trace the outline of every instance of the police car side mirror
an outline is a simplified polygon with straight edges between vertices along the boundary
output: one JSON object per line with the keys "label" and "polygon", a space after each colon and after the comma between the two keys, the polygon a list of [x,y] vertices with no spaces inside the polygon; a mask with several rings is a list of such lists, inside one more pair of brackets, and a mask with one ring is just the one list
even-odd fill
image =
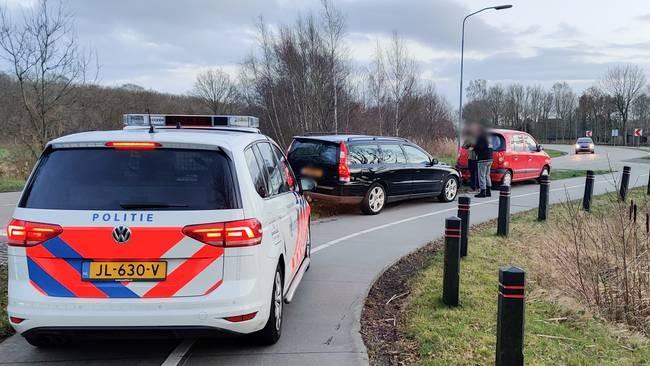
{"label": "police car side mirror", "polygon": [[317,183],[312,179],[307,177],[301,177],[300,180],[301,191],[306,192],[312,191],[317,187]]}

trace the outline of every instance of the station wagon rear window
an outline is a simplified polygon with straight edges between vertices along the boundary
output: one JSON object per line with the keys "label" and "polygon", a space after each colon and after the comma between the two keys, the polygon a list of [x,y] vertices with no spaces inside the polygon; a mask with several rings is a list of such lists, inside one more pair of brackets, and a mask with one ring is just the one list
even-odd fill
{"label": "station wagon rear window", "polygon": [[50,150],[41,160],[28,186],[20,206],[26,208],[80,210],[209,210],[238,208],[229,159],[220,151],[182,149],[130,150],[94,149],[70,149]]}
{"label": "station wagon rear window", "polygon": [[289,160],[307,162],[318,165],[334,165],[338,164],[338,144],[331,143],[327,142],[303,140],[297,140],[296,138],[293,142],[288,153]]}

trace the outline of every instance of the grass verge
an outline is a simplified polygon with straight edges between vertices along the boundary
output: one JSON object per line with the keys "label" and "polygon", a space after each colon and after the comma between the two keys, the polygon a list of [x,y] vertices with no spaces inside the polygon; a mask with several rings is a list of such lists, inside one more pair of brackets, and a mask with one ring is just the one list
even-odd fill
{"label": "grass verge", "polygon": [[13,330],[10,326],[8,322],[7,314],[6,310],[7,306],[7,267],[3,265],[0,265],[0,341],[14,333]]}
{"label": "grass verge", "polygon": [[551,149],[546,149],[545,147],[544,151],[552,158],[561,157],[559,156],[567,155],[567,153],[562,151]]}
{"label": "grass verge", "polygon": [[441,162],[446,163],[452,166],[455,166],[457,161],[457,157],[454,155],[452,156],[445,156],[435,157]]}
{"label": "grass verge", "polygon": [[20,191],[23,189],[25,182],[26,181],[18,179],[0,178],[0,193],[5,192],[13,192]]}
{"label": "grass verge", "polygon": [[[546,223],[536,222],[536,210],[513,215],[511,221],[511,234],[508,239],[495,236],[496,226],[494,221],[472,227],[468,257],[461,262],[461,307],[448,309],[441,303],[443,255],[441,250],[442,240],[438,240],[415,253],[405,257],[378,279],[371,290],[362,316],[362,333],[368,349],[372,364],[387,365],[413,364],[422,365],[474,365],[493,364],[495,355],[497,295],[497,267],[512,264],[527,269],[527,287],[525,357],[527,365],[593,365],[597,364],[640,365],[650,360],[650,340],[629,330],[625,327],[606,322],[563,294],[544,287],[543,263],[534,260],[536,248],[530,246],[539,242],[539,237],[553,234],[553,227],[561,224],[553,212],[559,207],[551,206],[551,219]],[[592,210],[608,210],[610,202],[606,196],[595,196]],[[639,200],[644,190],[637,189],[630,192],[632,200]]]}
{"label": "grass verge", "polygon": [[25,180],[12,178],[8,178],[7,176],[15,176],[15,172],[11,168],[13,163],[11,158],[12,154],[12,148],[8,145],[0,145],[0,193],[5,192],[21,191],[25,183]]}
{"label": "grass verge", "polygon": [[[551,171],[550,176],[551,180],[558,180],[572,178],[581,177],[586,176],[587,170],[568,170],[556,169]],[[607,174],[612,173],[608,170],[594,170],[594,174],[597,175]]]}

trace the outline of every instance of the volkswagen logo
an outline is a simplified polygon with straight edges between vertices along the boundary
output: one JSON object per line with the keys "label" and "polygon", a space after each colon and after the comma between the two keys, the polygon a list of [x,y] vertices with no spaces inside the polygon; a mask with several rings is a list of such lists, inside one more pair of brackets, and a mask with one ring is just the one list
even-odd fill
{"label": "volkswagen logo", "polygon": [[128,227],[124,226],[118,226],[114,228],[112,232],[112,236],[115,241],[120,244],[125,243],[130,239],[131,235],[131,231]]}

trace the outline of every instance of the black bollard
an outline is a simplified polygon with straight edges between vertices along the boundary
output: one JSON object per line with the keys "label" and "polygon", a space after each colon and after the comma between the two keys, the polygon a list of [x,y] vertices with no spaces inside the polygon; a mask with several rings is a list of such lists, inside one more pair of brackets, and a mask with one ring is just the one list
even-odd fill
{"label": "black bollard", "polygon": [[648,176],[647,194],[648,195],[650,195],[650,173]]}
{"label": "black bollard", "polygon": [[525,271],[517,267],[511,266],[509,267],[501,267],[499,270],[499,292],[498,299],[497,332],[496,366],[503,366],[524,365],[523,347],[525,316]]}
{"label": "black bollard", "polygon": [[509,236],[510,207],[510,186],[501,186],[499,201],[498,218],[497,235],[502,236]]}
{"label": "black bollard", "polygon": [[454,307],[459,305],[460,259],[461,218],[453,216],[447,218],[445,224],[445,250],[444,257],[443,280],[443,303],[449,306]]}
{"label": "black bollard", "polygon": [[471,198],[467,196],[460,196],[458,199],[458,216],[461,220],[461,230],[460,257],[466,257],[468,252],[468,240],[470,221],[470,210]]}
{"label": "black bollard", "polygon": [[624,166],[622,175],[621,179],[621,183],[619,193],[619,198],[621,201],[625,201],[626,199],[628,188],[631,171],[631,167],[627,166]]}
{"label": "black bollard", "polygon": [[540,177],[540,191],[538,211],[538,221],[546,221],[548,216],[549,208],[549,201],[550,181],[548,175]]}
{"label": "black bollard", "polygon": [[636,225],[637,221],[637,204],[634,204],[633,209],[633,221]]}
{"label": "black bollard", "polygon": [[592,201],[593,193],[594,182],[595,178],[593,170],[588,170],[587,173],[585,186],[583,200],[583,209],[588,212],[590,211]]}

